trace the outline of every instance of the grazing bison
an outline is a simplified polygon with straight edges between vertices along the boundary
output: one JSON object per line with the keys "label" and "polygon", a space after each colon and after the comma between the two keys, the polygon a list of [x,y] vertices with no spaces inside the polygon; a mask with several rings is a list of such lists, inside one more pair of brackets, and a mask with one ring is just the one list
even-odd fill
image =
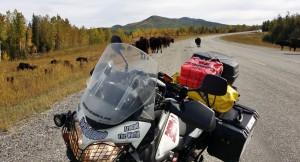
{"label": "grazing bison", "polygon": [[60,63],[60,61],[55,59],[53,59],[53,61],[52,59],[50,63],[52,64],[56,64]]}
{"label": "grazing bison", "polygon": [[299,38],[297,39],[294,38],[290,40],[290,51],[292,47],[293,48],[295,52],[296,50],[296,48],[300,48],[300,39]]}
{"label": "grazing bison", "polygon": [[195,40],[195,42],[198,48],[199,46],[200,48],[201,42],[201,38],[197,37]]}
{"label": "grazing bison", "polygon": [[18,65],[17,70],[24,70],[29,69],[33,70],[37,68],[37,66],[33,66],[27,63],[21,63],[23,62],[19,63],[19,67]]}
{"label": "grazing bison", "polygon": [[281,41],[277,41],[276,44],[276,45],[280,45],[281,46],[281,50],[283,50],[283,47],[286,46],[290,47],[290,44],[291,42],[287,40],[279,40]]}
{"label": "grazing bison", "polygon": [[73,69],[73,67],[72,63],[68,60],[64,60],[64,66],[68,67],[72,69]]}
{"label": "grazing bison", "polygon": [[52,74],[53,70],[52,68],[48,69],[44,69],[44,71],[45,75]]}
{"label": "grazing bison", "polygon": [[150,47],[152,51],[152,53],[155,53],[155,50],[157,54],[159,49],[160,49],[162,54],[162,42],[161,38],[158,38],[152,37],[149,39],[150,45]]}
{"label": "grazing bison", "polygon": [[8,76],[7,78],[6,76],[6,81],[12,83],[14,82],[14,77],[12,76]]}
{"label": "grazing bison", "polygon": [[37,66],[30,66],[29,69],[33,70],[37,68]]}
{"label": "grazing bison", "polygon": [[82,62],[88,62],[88,59],[85,57],[79,57],[75,59],[77,60],[75,61]]}

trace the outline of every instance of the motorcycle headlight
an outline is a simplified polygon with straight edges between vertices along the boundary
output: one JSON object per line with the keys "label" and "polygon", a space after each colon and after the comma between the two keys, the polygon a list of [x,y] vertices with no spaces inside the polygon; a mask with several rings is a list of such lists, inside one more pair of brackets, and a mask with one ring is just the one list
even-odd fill
{"label": "motorcycle headlight", "polygon": [[82,133],[81,128],[78,123],[77,121],[71,128],[70,130],[69,141],[70,147],[75,157],[80,161],[112,161],[116,159],[119,154],[120,150],[115,144],[111,142],[107,142],[95,143],[91,144],[84,149],[81,149],[82,143]]}
{"label": "motorcycle headlight", "polygon": [[56,115],[55,115],[53,119],[56,126],[61,127],[63,126],[66,120],[66,115],[64,114],[58,114]]}

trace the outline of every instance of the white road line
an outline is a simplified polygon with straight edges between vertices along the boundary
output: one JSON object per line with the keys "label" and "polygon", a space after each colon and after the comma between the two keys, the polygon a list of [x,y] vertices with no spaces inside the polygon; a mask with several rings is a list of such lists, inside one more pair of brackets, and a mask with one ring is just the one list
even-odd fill
{"label": "white road line", "polygon": [[265,66],[266,64],[253,60],[249,60],[252,62],[263,65]]}

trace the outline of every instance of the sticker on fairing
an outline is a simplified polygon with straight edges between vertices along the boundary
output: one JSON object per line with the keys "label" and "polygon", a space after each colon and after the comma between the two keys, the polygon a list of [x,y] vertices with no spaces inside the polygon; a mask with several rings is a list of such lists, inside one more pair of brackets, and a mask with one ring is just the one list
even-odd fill
{"label": "sticker on fairing", "polygon": [[138,130],[139,128],[139,122],[134,123],[136,124],[132,124],[130,125],[124,126],[124,132],[126,133],[122,133],[118,134],[118,139],[127,139],[136,138],[140,138],[140,131],[135,131],[133,130]]}
{"label": "sticker on fairing", "polygon": [[136,138],[140,138],[140,131],[136,131],[132,132],[122,133],[118,134],[118,139],[127,139]]}
{"label": "sticker on fairing", "polygon": [[165,136],[166,135],[171,138],[174,143],[176,142],[177,134],[177,127],[174,125],[178,125],[178,119],[176,118],[172,115],[171,114],[171,119],[168,121],[167,128],[165,132]]}
{"label": "sticker on fairing", "polygon": [[81,129],[82,133],[88,138],[93,140],[97,140],[104,139],[108,136],[108,132],[106,131],[97,131],[92,128],[85,122],[84,118],[81,118],[80,122],[79,122]]}
{"label": "sticker on fairing", "polygon": [[124,126],[124,132],[126,132],[139,129],[139,122],[134,123],[136,124],[127,125],[129,126]]}

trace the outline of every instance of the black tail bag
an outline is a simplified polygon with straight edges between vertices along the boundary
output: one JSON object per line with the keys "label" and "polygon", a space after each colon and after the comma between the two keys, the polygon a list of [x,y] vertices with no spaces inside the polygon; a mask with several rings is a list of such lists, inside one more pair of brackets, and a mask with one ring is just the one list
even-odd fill
{"label": "black tail bag", "polygon": [[243,105],[235,104],[231,110],[218,116],[219,120],[217,123],[216,129],[212,132],[212,135],[208,146],[207,151],[210,155],[214,156],[224,161],[239,161],[240,158],[249,140],[250,140],[253,129],[259,117],[259,115],[257,111]]}

